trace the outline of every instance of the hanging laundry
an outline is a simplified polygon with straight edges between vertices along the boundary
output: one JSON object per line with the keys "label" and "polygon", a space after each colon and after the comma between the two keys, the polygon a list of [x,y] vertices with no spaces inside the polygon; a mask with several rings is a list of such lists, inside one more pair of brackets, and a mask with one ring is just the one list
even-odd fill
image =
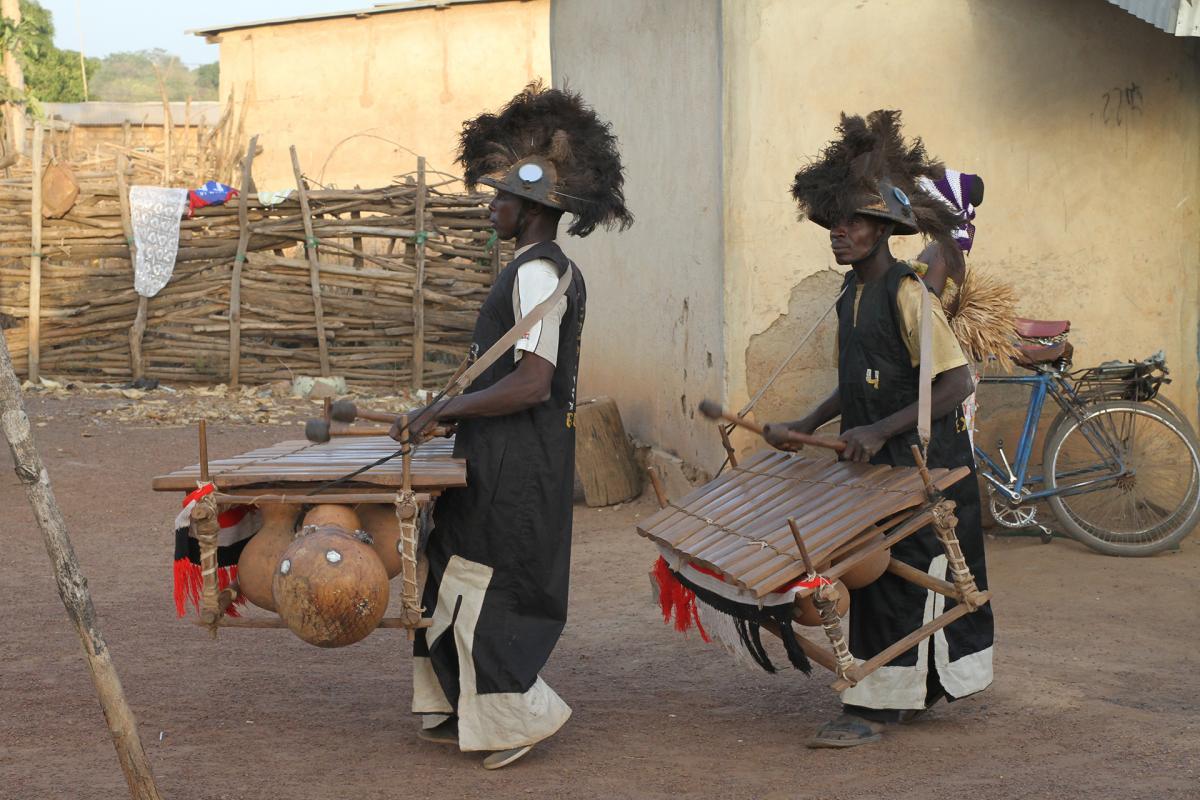
{"label": "hanging laundry", "polygon": [[268,207],[280,204],[287,200],[292,194],[294,190],[275,190],[273,191],[258,191],[257,196],[260,204]]}
{"label": "hanging laundry", "polygon": [[140,296],[153,297],[168,283],[172,274],[178,249],[180,223],[188,202],[188,189],[144,186],[135,186],[130,189],[129,199],[136,254],[134,268],[134,288]]}
{"label": "hanging laundry", "polygon": [[189,218],[196,209],[214,205],[221,205],[238,195],[237,189],[219,182],[210,180],[201,187],[188,191]]}

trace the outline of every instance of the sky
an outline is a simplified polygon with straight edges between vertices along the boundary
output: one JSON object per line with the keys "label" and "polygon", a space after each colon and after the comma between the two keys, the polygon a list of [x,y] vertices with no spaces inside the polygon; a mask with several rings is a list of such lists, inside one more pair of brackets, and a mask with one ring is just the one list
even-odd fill
{"label": "sky", "polygon": [[51,11],[56,31],[55,46],[64,49],[80,50],[82,29],[82,49],[86,56],[102,57],[114,52],[161,48],[180,57],[190,67],[219,60],[218,45],[206,43],[204,37],[183,33],[189,29],[209,27],[239,22],[365,8],[382,3],[378,0],[204,0],[197,2],[182,0],[37,0],[41,5]]}

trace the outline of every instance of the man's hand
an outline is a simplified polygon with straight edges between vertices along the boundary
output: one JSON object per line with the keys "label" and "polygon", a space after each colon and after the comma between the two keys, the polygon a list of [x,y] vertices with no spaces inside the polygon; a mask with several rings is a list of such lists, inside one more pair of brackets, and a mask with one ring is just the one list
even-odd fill
{"label": "man's hand", "polygon": [[841,457],[844,461],[868,462],[875,454],[879,452],[887,441],[887,437],[874,425],[865,425],[848,430],[839,437],[847,445]]}
{"label": "man's hand", "polygon": [[[444,410],[449,401],[447,398],[434,404],[409,412],[407,416],[409,421],[408,430],[409,441],[418,445],[432,437],[432,428],[438,425],[440,413]],[[388,434],[392,438],[397,441],[401,441],[403,434],[402,417],[398,415]]]}
{"label": "man's hand", "polygon": [[763,430],[763,438],[773,447],[784,452],[794,452],[803,448],[803,444],[797,442],[791,439],[789,435],[792,431],[812,434],[812,430],[807,428],[803,423],[768,423]]}

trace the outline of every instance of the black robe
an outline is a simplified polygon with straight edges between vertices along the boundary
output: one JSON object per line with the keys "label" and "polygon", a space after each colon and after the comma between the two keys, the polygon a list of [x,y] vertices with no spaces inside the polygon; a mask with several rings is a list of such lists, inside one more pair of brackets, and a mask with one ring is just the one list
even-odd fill
{"label": "black robe", "polygon": [[[896,261],[885,277],[857,287],[861,296],[855,325],[853,271],[846,278],[848,289],[838,304],[839,386],[842,431],[876,422],[918,401],[919,369],[913,366],[901,332],[897,296],[901,281],[916,279],[916,273],[905,263]],[[992,681],[993,618],[990,602],[975,612],[962,617],[842,694],[844,704],[871,709],[919,709],[943,694],[956,699],[983,689]],[[849,647],[856,660],[867,660],[956,603],[887,572],[872,584],[851,592]],[[960,406],[953,412],[932,421],[927,460],[929,467],[969,467],[972,474],[946,490],[945,495],[956,503],[957,533],[966,561],[981,591],[987,588],[979,492],[970,437]],[[891,556],[939,579],[948,579],[945,554],[931,526],[895,545]],[[916,429],[891,438],[871,460],[875,464],[915,466],[910,446],[919,442]]]}
{"label": "black robe", "polygon": [[[567,614],[574,471],[576,381],[586,293],[582,276],[554,242],[540,242],[520,254],[499,275],[479,313],[471,348],[481,355],[516,323],[512,294],[520,265],[539,258],[551,260],[559,271],[572,269],[549,401],[509,416],[464,420],[459,424],[454,455],[467,460],[467,487],[447,491],[435,504],[433,529],[426,548],[429,572],[422,603],[435,620],[430,628],[418,631],[414,651],[414,713],[458,716],[460,747],[464,750],[500,750],[534,743],[554,733],[568,719],[571,710],[538,675],[560,636]],[[511,349],[469,386],[467,393],[483,390],[517,369]]]}

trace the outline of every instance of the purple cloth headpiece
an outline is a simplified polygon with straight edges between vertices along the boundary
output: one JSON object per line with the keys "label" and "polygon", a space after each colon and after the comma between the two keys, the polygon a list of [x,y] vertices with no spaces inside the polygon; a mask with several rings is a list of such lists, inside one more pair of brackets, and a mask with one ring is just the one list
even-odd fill
{"label": "purple cloth headpiece", "polygon": [[969,201],[974,182],[978,179],[977,175],[946,169],[944,177],[936,180],[921,179],[922,186],[929,192],[940,198],[963,216],[964,225],[953,231],[953,236],[964,253],[971,253],[976,228],[973,222],[976,215],[975,207]]}

